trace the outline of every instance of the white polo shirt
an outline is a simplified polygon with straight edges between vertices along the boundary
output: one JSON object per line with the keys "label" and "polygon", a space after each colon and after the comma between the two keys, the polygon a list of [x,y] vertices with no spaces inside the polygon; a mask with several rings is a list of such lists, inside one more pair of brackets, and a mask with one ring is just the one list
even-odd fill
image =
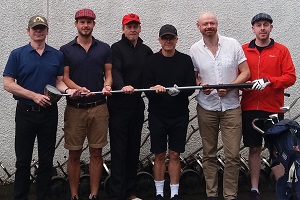
{"label": "white polo shirt", "polygon": [[[218,44],[218,50],[215,57],[207,47],[202,39],[196,43],[192,45],[190,51],[190,55],[192,59],[194,66],[194,70],[197,71],[202,84],[228,84],[235,80],[239,73],[238,69],[238,65],[246,60],[246,58],[241,46],[237,40],[230,38],[218,35],[219,39]],[[199,105],[207,110],[214,111],[225,111],[230,109],[234,109],[240,107],[239,93],[238,89],[231,89],[225,97],[219,97],[216,90],[214,90],[208,95],[206,95],[200,90],[196,98]]]}

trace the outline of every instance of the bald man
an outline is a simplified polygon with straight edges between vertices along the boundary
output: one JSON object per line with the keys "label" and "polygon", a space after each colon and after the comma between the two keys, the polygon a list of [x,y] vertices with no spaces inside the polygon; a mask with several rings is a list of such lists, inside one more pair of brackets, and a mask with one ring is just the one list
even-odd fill
{"label": "bald man", "polygon": [[[217,154],[219,129],[221,132],[221,138],[223,142],[223,146],[225,158],[225,167],[223,177],[223,195],[225,200],[237,199],[238,183],[240,164],[239,152],[242,133],[241,113],[238,89],[206,89],[200,91],[196,98],[197,100],[197,111],[200,134],[202,139],[203,151],[203,167],[206,184],[206,191],[208,199],[218,199],[218,177]],[[190,52],[194,66],[195,76],[197,85],[218,84],[234,84],[243,83],[249,79],[250,73],[244,53],[238,41],[232,38],[225,37],[218,34],[218,21],[214,13],[210,12],[205,12],[200,15],[197,22],[197,27],[202,35],[202,38],[191,47]]]}

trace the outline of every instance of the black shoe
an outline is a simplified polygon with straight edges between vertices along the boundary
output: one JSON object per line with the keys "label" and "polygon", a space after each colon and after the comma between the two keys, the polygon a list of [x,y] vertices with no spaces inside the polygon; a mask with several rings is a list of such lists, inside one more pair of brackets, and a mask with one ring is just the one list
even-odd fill
{"label": "black shoe", "polygon": [[177,194],[173,196],[170,200],[180,200],[179,196]]}
{"label": "black shoe", "polygon": [[158,195],[156,195],[155,200],[164,200],[164,196],[163,198],[160,194]]}
{"label": "black shoe", "polygon": [[71,197],[71,200],[77,200],[79,199],[75,196]]}
{"label": "black shoe", "polygon": [[252,190],[250,193],[250,200],[260,200],[260,192],[259,194],[256,190]]}
{"label": "black shoe", "polygon": [[125,199],[130,200],[142,200],[142,199],[134,195],[132,195],[127,198]]}
{"label": "black shoe", "polygon": [[97,196],[93,195],[92,198],[88,198],[91,200],[99,200]]}
{"label": "black shoe", "polygon": [[208,197],[207,200],[218,200],[218,197]]}

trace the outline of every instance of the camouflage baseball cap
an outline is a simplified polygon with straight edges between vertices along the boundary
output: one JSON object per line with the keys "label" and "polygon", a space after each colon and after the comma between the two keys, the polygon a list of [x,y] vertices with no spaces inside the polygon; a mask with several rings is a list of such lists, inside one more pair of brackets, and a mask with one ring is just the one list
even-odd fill
{"label": "camouflage baseball cap", "polygon": [[32,28],[38,25],[43,25],[47,27],[48,27],[48,25],[47,21],[45,17],[38,15],[34,15],[36,16],[32,16],[29,21],[28,23],[28,27],[31,28]]}

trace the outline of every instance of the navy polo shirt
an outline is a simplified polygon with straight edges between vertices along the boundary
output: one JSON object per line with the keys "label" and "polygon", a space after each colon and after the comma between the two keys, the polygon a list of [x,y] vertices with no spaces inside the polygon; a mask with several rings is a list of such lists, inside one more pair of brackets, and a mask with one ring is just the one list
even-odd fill
{"label": "navy polo shirt", "polygon": [[[104,68],[105,64],[112,63],[112,55],[111,50],[109,45],[94,38],[92,38],[92,43],[88,51],[88,52],[79,44],[77,42],[77,36],[74,40],[63,46],[59,49],[63,52],[64,58],[64,65],[69,67],[69,75],[71,80],[81,87],[85,87],[91,91],[102,91],[104,83],[104,74],[105,70]],[[98,101],[105,98],[105,96],[100,94],[86,98],[73,99],[67,98],[68,101],[84,103]]]}
{"label": "navy polo shirt", "polygon": [[[24,88],[37,93],[44,94],[44,89],[47,84],[54,86],[56,85],[56,78],[63,75],[63,54],[59,51],[51,47],[46,44],[43,54],[39,55],[36,51],[30,44],[26,45],[16,49],[11,52],[3,73],[3,76],[7,76],[16,79],[18,85]],[[26,104],[31,105],[35,105],[34,101],[29,99],[22,98],[14,95],[14,98],[21,101]]]}

